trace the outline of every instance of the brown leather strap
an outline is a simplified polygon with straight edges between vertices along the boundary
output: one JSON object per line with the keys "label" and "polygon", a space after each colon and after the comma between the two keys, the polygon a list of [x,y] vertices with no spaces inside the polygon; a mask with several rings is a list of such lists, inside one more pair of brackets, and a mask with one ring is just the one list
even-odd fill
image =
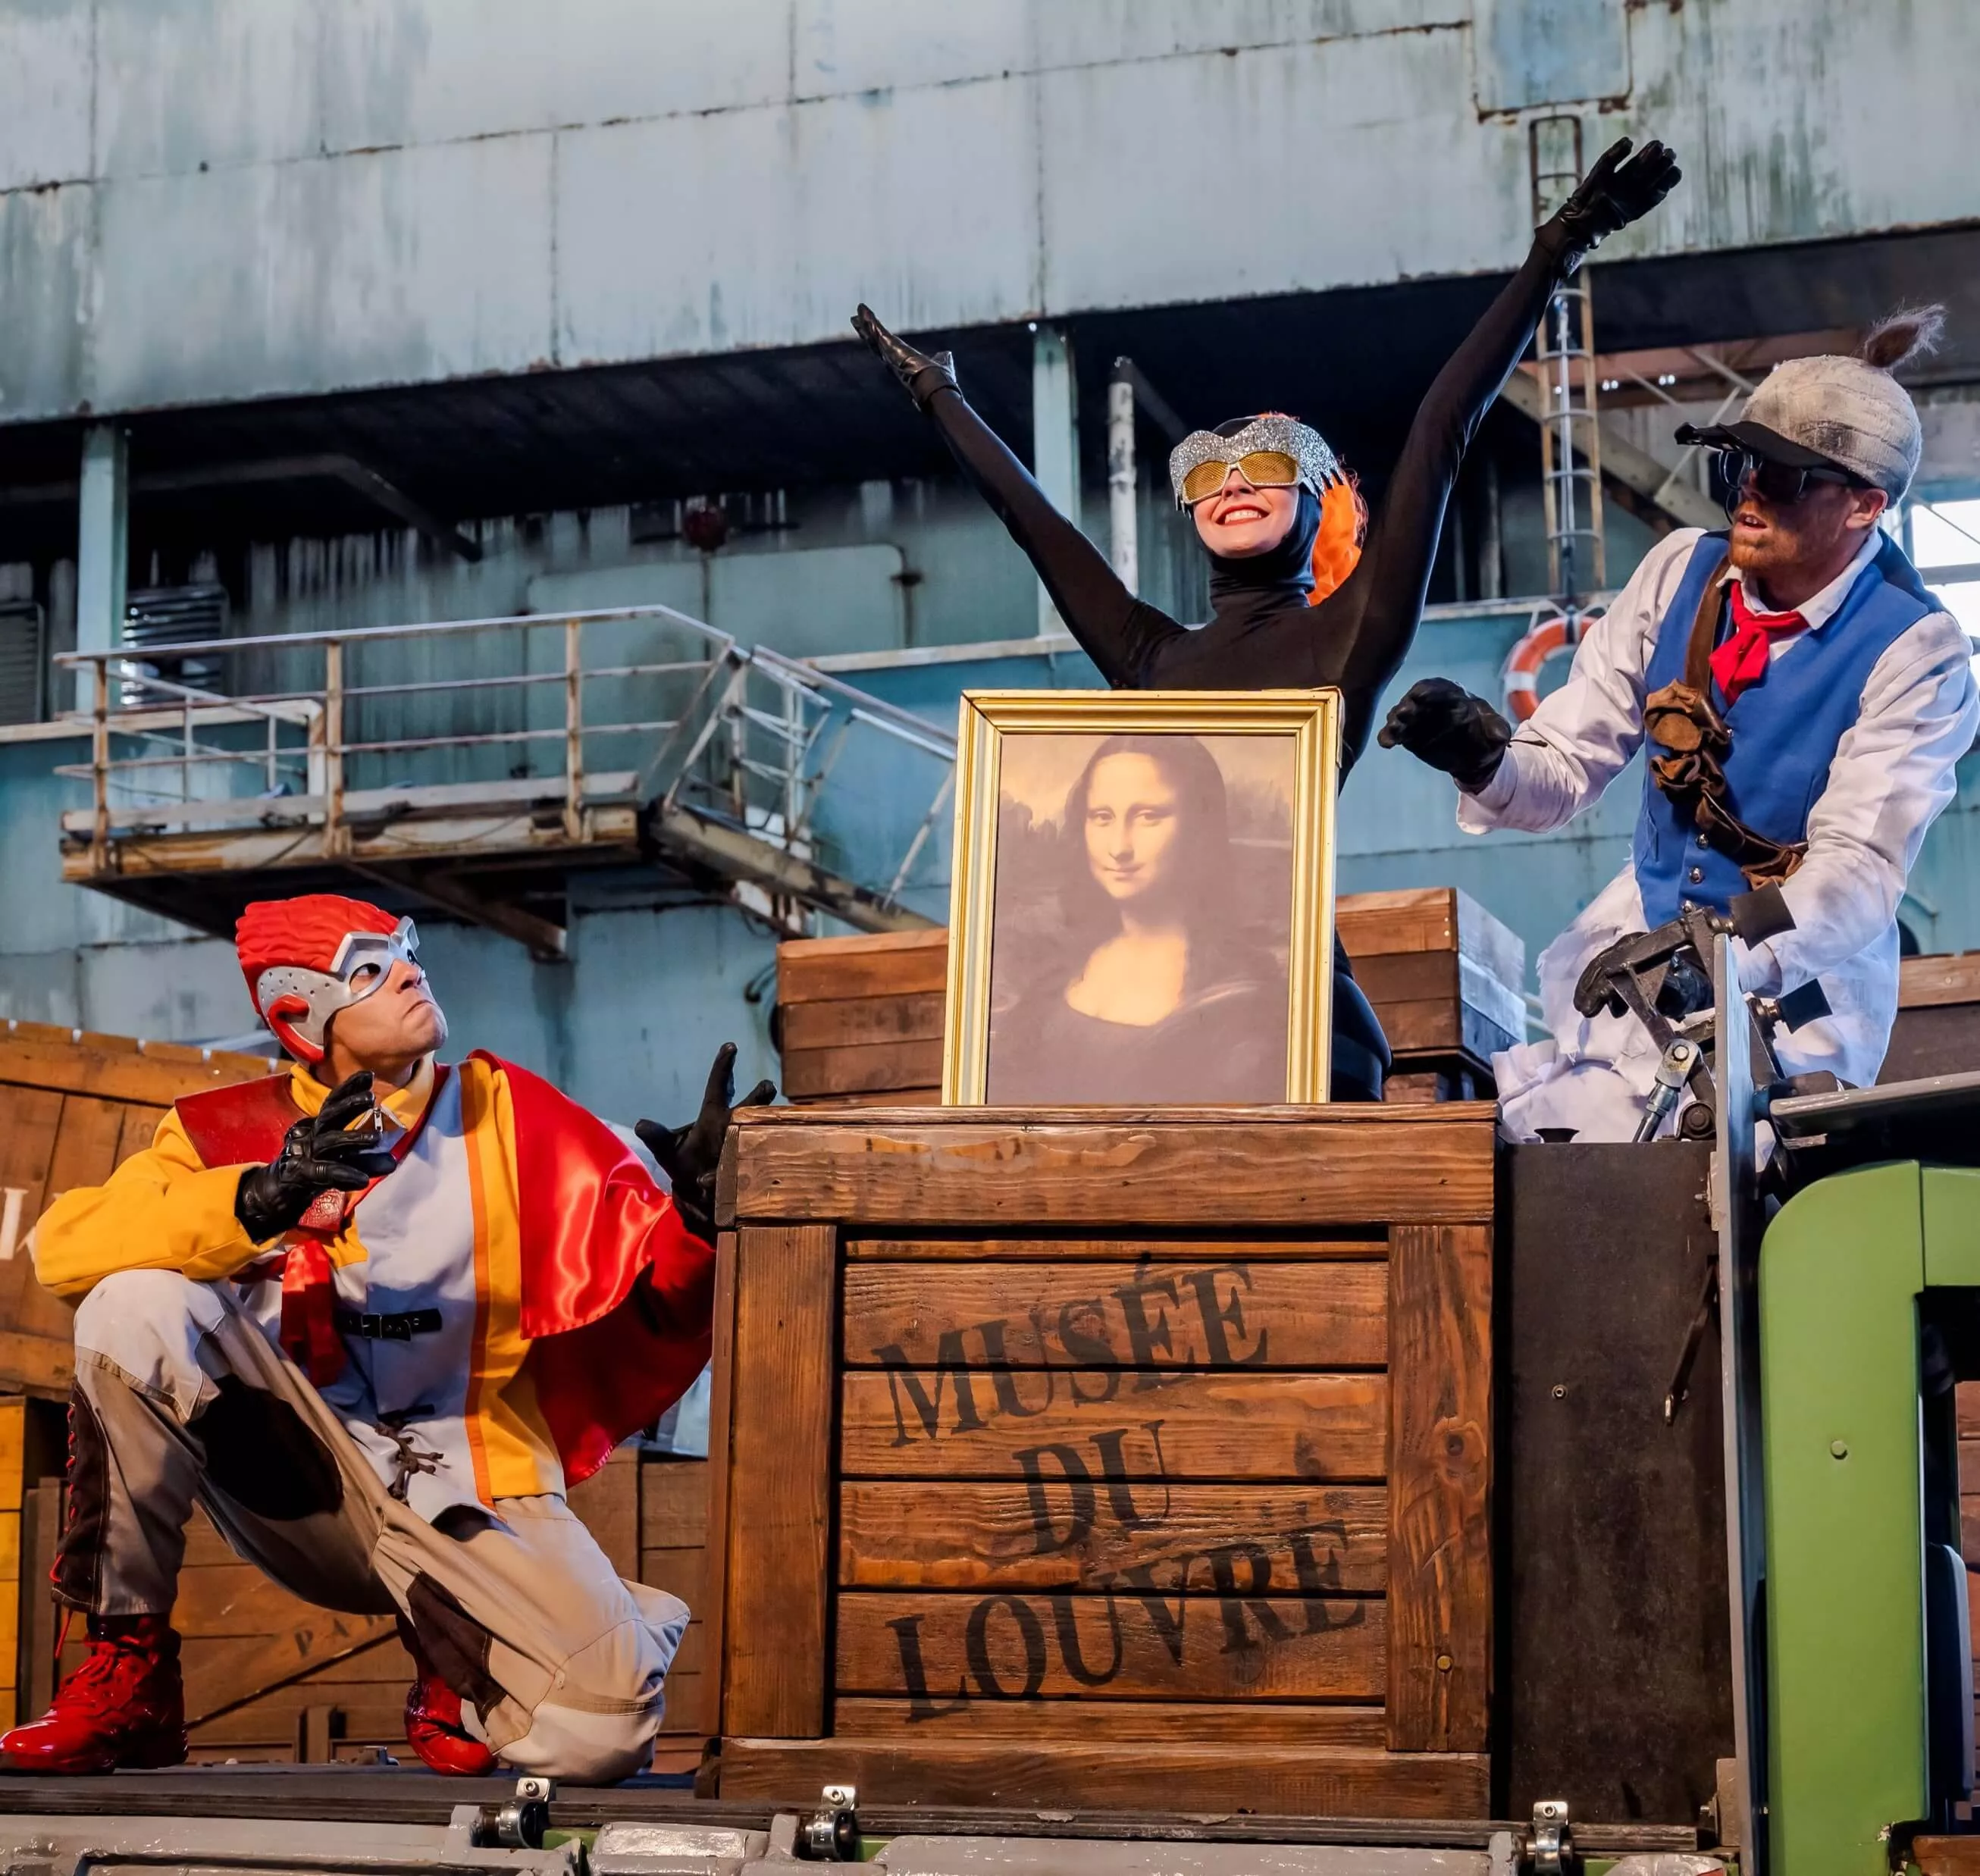
{"label": "brown leather strap", "polygon": [[1732,732],[1712,700],[1709,662],[1725,599],[1723,579],[1716,573],[1705,584],[1687,641],[1683,678],[1649,695],[1644,702],[1646,738],[1662,753],[1650,756],[1651,780],[1713,848],[1738,863],[1750,888],[1779,882],[1791,876],[1806,855],[1806,843],[1781,843],[1744,824],[1729,809],[1724,762],[1732,746]]}

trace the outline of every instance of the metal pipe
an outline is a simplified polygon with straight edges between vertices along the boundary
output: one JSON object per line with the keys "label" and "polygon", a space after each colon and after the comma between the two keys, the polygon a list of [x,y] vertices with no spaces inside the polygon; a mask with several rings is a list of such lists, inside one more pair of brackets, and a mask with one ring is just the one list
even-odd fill
{"label": "metal pipe", "polygon": [[1108,394],[1108,455],[1111,562],[1115,573],[1131,593],[1138,593],[1138,522],[1135,443],[1135,403],[1134,383],[1121,372],[1121,361],[1118,360]]}

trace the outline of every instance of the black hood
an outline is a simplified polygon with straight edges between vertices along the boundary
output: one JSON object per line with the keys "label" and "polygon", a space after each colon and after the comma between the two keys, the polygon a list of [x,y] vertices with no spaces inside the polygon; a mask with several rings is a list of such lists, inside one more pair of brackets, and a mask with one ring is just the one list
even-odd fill
{"label": "black hood", "polygon": [[1264,554],[1239,559],[1210,553],[1209,595],[1217,621],[1244,620],[1304,603],[1313,586],[1312,555],[1320,527],[1321,504],[1312,492],[1302,486],[1297,491],[1298,503],[1293,521],[1282,541]]}

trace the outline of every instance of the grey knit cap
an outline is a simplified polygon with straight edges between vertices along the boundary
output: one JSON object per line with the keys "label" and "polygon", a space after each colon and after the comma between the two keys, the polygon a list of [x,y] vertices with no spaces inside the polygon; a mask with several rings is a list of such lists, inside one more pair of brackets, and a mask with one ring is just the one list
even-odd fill
{"label": "grey knit cap", "polygon": [[1810,457],[1844,469],[1897,500],[1904,495],[1916,471],[1923,449],[1921,423],[1912,399],[1891,374],[1897,364],[1932,348],[1943,326],[1943,310],[1935,307],[1896,313],[1872,329],[1859,355],[1822,355],[1790,360],[1776,366],[1752,393],[1736,423],[1690,433],[1685,440],[1736,444],[1798,466],[1811,467]]}

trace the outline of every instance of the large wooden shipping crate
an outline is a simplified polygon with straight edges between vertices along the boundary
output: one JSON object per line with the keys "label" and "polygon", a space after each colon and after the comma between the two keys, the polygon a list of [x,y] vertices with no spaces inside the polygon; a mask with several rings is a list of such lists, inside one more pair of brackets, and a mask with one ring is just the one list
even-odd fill
{"label": "large wooden shipping crate", "polygon": [[720,1668],[721,1795],[798,1801],[842,1779],[880,1804],[962,1802],[1413,1815],[1487,1815],[1493,1557],[1490,1533],[1493,1111],[1482,1104],[1266,1109],[753,1111],[740,1118],[726,1164],[713,1451],[722,1588],[709,1615]]}
{"label": "large wooden shipping crate", "polygon": [[[1336,904],[1340,932],[1357,981],[1374,1007],[1396,1057],[1387,1098],[1400,1102],[1467,1099],[1492,1094],[1490,1055],[1524,1036],[1524,943],[1515,933],[1456,888],[1343,895]],[[939,1101],[942,1074],[948,931],[939,928],[923,932],[788,941],[778,947],[778,1029],[784,1094],[795,1104],[809,1106],[935,1105]]]}

